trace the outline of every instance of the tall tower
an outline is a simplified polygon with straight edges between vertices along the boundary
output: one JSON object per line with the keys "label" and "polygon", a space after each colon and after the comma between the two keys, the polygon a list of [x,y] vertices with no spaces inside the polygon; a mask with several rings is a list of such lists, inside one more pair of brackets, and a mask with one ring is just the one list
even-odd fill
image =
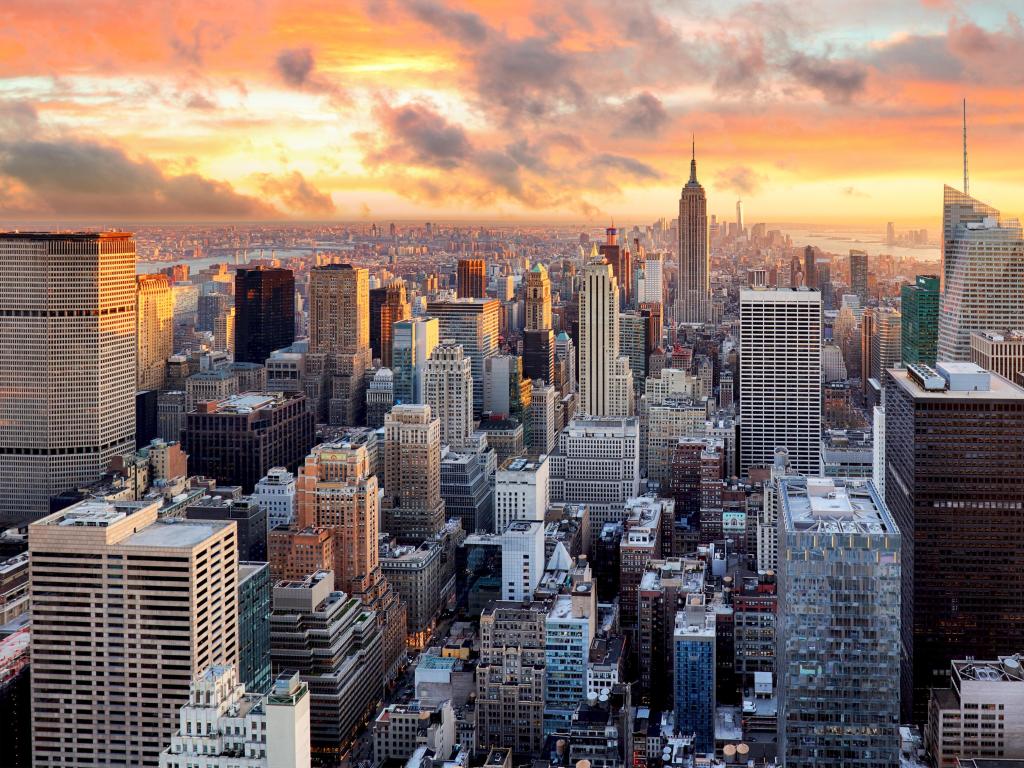
{"label": "tall tower", "polygon": [[536,263],[526,275],[526,291],[525,306],[526,310],[525,325],[526,330],[552,329],[551,295],[551,282],[546,268]]}
{"label": "tall tower", "polygon": [[852,249],[849,252],[849,264],[851,280],[851,291],[859,297],[861,306],[866,308],[870,296],[868,285],[868,253],[862,250]]}
{"label": "tall tower", "polygon": [[288,269],[257,267],[238,270],[235,274],[235,361],[264,364],[272,351],[291,345],[295,339],[295,294],[294,273]]}
{"label": "tall tower", "polygon": [[457,267],[457,294],[459,298],[484,298],[486,294],[486,262],[482,259],[459,259]]}
{"label": "tall tower", "polygon": [[471,362],[460,345],[450,341],[445,341],[435,347],[426,364],[423,379],[424,401],[439,420],[441,428],[441,443],[457,449],[466,446],[474,428],[473,409],[473,383]]}
{"label": "tall tower", "polygon": [[696,178],[695,146],[694,145],[689,179],[682,189],[679,204],[678,230],[679,234],[679,276],[678,280],[676,322],[693,323],[702,323],[709,317],[710,303],[708,228],[705,191]]}
{"label": "tall tower", "polygon": [[[235,524],[229,521],[158,520],[160,501],[111,503],[90,498],[29,525],[29,547],[31,558],[33,765],[157,766],[160,751],[176,730],[178,709],[188,701],[190,685],[195,676],[212,664],[238,665],[238,568]],[[89,704],[76,692],[89,690]]]}
{"label": "tall tower", "polygon": [[135,241],[129,233],[0,233],[0,337],[8,348],[0,358],[0,522],[38,518],[49,511],[49,496],[97,480],[107,468],[112,457],[135,449],[136,321]]}
{"label": "tall tower", "polygon": [[471,359],[474,383],[474,416],[479,417],[483,411],[484,377],[485,360],[498,353],[498,344],[501,307],[501,302],[496,299],[473,298],[450,301],[429,301],[427,307],[427,316],[437,318],[440,324],[440,337],[452,340],[461,345],[465,354]]}
{"label": "tall tower", "polygon": [[525,305],[525,328],[523,336],[523,369],[526,376],[531,379],[542,379],[548,383],[552,383],[554,378],[555,346],[552,325],[551,298],[551,282],[546,268],[539,264],[535,264],[525,277],[526,292]]}
{"label": "tall tower", "polygon": [[738,199],[736,203],[736,212],[737,234],[741,237],[745,230],[743,207],[742,199]]}
{"label": "tall tower", "polygon": [[[599,256],[586,265],[579,300],[579,390],[580,394],[579,409],[581,414],[595,416],[627,416],[632,414],[632,392],[633,384],[628,359],[620,358],[619,301],[618,286],[610,264]],[[625,391],[628,382],[629,392]]]}
{"label": "tall tower", "polygon": [[391,368],[392,360],[393,323],[412,318],[411,306],[407,299],[404,280],[398,279],[387,286],[385,300],[381,308],[379,320],[380,324],[379,339],[381,366]]}
{"label": "tall tower", "polygon": [[367,270],[346,263],[321,266],[311,270],[309,286],[310,352],[330,355],[332,376],[330,406],[330,423],[335,424],[353,425],[362,424],[365,405],[365,372],[370,367],[372,355],[369,344],[369,279]]}
{"label": "tall tower", "polygon": [[411,404],[423,402],[423,380],[426,363],[439,342],[439,323],[436,318],[426,317],[399,321],[393,325],[392,351],[392,368],[394,375],[394,399],[396,403]]}
{"label": "tall tower", "polygon": [[439,419],[433,417],[428,405],[396,405],[385,418],[385,468],[384,525],[387,532],[404,542],[418,544],[440,532],[445,522],[445,505],[440,493],[441,431]]}
{"label": "tall tower", "polygon": [[938,333],[938,360],[970,360],[970,332],[1021,327],[1024,322],[1024,232],[1019,221],[1013,218],[1003,218],[998,210],[946,185],[944,192],[942,259],[943,288]]}
{"label": "tall tower", "polygon": [[740,346],[741,476],[746,476],[751,467],[768,467],[773,464],[776,448],[787,448],[793,468],[798,473],[811,475],[819,472],[822,396],[821,337],[822,315],[820,293],[815,290],[740,290]]}
{"label": "tall tower", "polygon": [[138,390],[159,390],[165,385],[167,358],[174,352],[173,301],[169,280],[165,274],[138,275],[136,301],[136,365]]}

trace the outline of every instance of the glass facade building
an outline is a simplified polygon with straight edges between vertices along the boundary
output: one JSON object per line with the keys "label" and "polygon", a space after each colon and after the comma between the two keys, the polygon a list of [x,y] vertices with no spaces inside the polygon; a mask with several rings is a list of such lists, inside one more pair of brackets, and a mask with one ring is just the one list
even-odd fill
{"label": "glass facade building", "polygon": [[238,586],[239,680],[249,692],[264,693],[269,691],[272,683],[270,633],[271,590],[269,562],[240,562]]}
{"label": "glass facade building", "polygon": [[938,314],[940,297],[939,278],[933,275],[918,275],[914,284],[901,286],[901,355],[903,364],[922,363],[933,366],[936,361],[936,353],[938,330]]}
{"label": "glass facade building", "polygon": [[685,610],[677,611],[673,635],[674,657],[674,710],[676,727],[682,735],[694,735],[694,748],[699,753],[713,752],[715,745],[716,639],[714,614],[706,612],[703,595],[692,594],[688,598]]}
{"label": "glass facade building", "polygon": [[788,768],[829,765],[850,768],[890,768],[899,764],[900,579],[901,539],[898,527],[870,481],[799,477],[780,479],[779,552],[779,614],[777,627],[778,721],[779,754]]}

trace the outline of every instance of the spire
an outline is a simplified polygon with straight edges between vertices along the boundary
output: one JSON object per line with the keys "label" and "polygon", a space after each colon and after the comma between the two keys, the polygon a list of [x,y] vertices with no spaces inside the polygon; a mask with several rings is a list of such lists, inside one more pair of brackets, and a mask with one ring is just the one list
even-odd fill
{"label": "spire", "polygon": [[695,149],[695,137],[692,133],[692,151],[691,156],[690,177],[689,181],[692,183],[697,183],[696,172]]}
{"label": "spire", "polygon": [[966,100],[964,97],[963,102],[963,177],[963,191],[965,195],[969,195],[968,162],[967,139],[966,104]]}

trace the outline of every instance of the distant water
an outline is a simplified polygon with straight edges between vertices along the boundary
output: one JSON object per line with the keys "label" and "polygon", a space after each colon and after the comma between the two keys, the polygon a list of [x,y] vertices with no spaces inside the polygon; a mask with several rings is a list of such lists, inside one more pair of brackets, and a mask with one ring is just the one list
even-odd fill
{"label": "distant water", "polygon": [[826,252],[842,255],[847,255],[850,249],[862,250],[873,256],[884,254],[923,261],[933,260],[940,261],[940,249],[936,246],[921,248],[912,248],[901,246],[891,246],[886,244],[882,235],[865,232],[835,232],[809,229],[786,229],[785,231],[792,238],[794,246],[812,245]]}
{"label": "distant water", "polygon": [[197,272],[214,265],[223,263],[238,265],[244,265],[254,260],[276,258],[284,260],[292,258],[309,256],[313,248],[251,248],[247,250],[192,259],[184,258],[174,261],[138,261],[137,266],[137,273],[142,274],[154,273],[176,264],[187,264],[192,272]]}

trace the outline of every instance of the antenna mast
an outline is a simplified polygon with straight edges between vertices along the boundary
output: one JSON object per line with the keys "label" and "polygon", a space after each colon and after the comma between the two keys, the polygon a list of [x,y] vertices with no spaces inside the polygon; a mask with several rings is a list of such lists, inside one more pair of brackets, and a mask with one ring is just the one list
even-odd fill
{"label": "antenna mast", "polygon": [[969,194],[968,162],[967,143],[966,101],[964,97],[963,104],[963,190],[965,195]]}

